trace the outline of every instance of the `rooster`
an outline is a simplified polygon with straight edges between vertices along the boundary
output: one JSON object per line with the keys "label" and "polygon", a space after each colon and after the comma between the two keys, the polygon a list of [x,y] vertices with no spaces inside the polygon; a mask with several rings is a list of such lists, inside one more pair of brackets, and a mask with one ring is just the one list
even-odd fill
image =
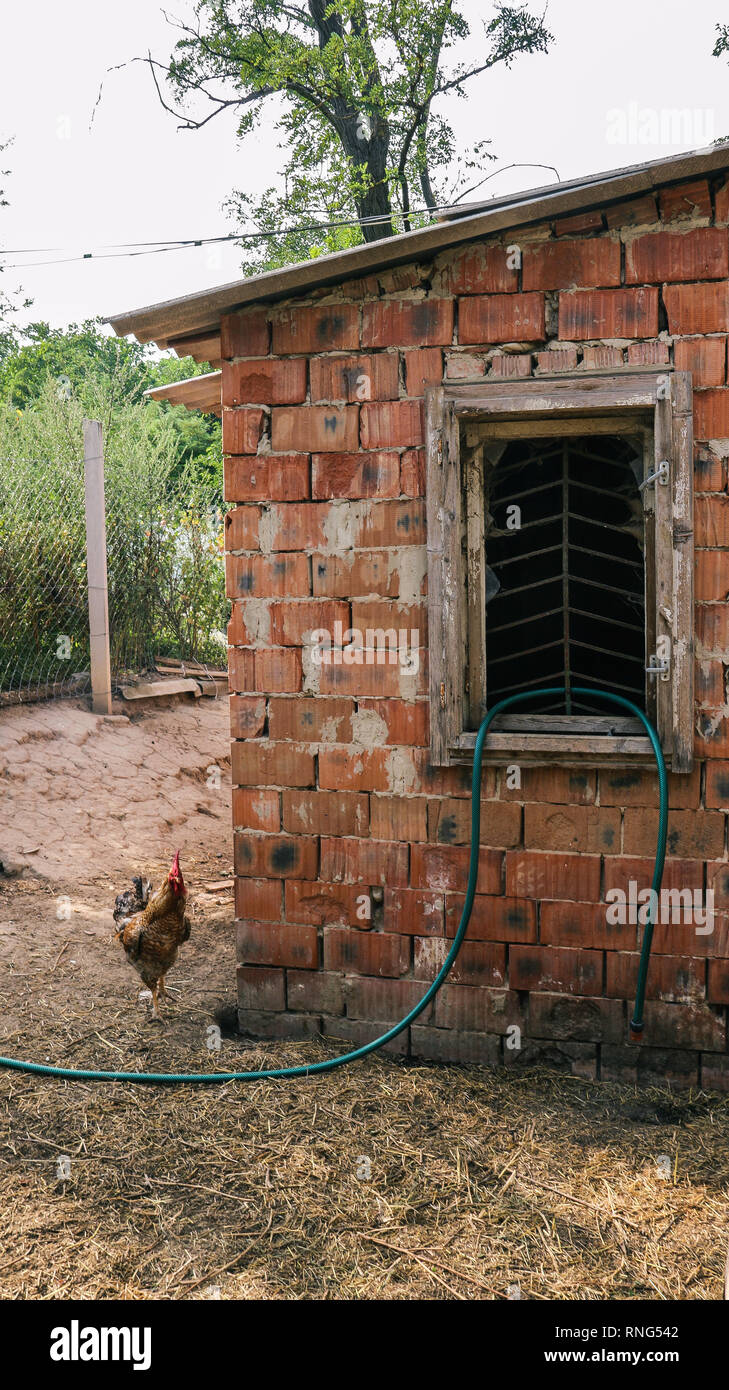
{"label": "rooster", "polygon": [[116,936],[123,944],[127,957],[152,993],[152,1018],[159,1019],[158,999],[166,997],[165,976],[177,958],[179,945],[189,939],[191,928],[185,909],[188,895],[179,862],[179,851],[177,851],[168,874],[161,887],[142,909],[130,917],[121,919]]}

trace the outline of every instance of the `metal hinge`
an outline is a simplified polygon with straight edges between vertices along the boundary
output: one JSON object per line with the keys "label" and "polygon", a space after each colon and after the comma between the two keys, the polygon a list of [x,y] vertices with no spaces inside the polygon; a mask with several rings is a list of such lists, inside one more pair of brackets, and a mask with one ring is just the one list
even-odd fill
{"label": "metal hinge", "polygon": [[652,677],[659,676],[662,681],[668,681],[670,676],[670,661],[661,659],[660,660],[654,652],[649,659],[649,664],[643,669]]}
{"label": "metal hinge", "polygon": [[662,485],[667,485],[669,476],[669,465],[667,461],[663,460],[655,471],[648,476],[643,482],[639,484],[639,491],[642,492],[648,487],[657,481]]}
{"label": "metal hinge", "polygon": [[442,466],[443,462],[443,440],[442,435],[438,435],[436,450],[438,463]]}
{"label": "metal hinge", "polygon": [[440,702],[441,708],[445,709],[446,705],[446,694],[445,683],[441,681],[440,688]]}

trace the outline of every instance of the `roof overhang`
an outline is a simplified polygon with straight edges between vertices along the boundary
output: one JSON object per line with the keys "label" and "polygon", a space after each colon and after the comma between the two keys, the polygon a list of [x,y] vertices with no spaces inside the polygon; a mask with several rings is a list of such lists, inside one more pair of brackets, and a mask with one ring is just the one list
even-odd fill
{"label": "roof overhang", "polygon": [[207,413],[221,414],[221,385],[222,371],[219,370],[146,390],[144,396],[153,400],[185,405],[187,409],[195,409]]}
{"label": "roof overhang", "polygon": [[114,315],[107,320],[120,337],[131,333],[142,343],[150,342],[202,361],[220,362],[220,316],[248,305],[299,296],[316,289],[423,258],[429,258],[441,250],[510,229],[620,201],[669,184],[729,170],[729,141],[709,148],[539,188],[493,200],[476,208],[450,209],[443,219],[417,230],[309,260],[165,302]]}

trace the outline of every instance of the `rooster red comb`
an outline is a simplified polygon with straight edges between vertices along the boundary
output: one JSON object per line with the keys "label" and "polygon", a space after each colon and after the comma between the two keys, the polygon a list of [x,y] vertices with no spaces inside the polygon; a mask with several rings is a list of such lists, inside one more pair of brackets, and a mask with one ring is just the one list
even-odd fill
{"label": "rooster red comb", "polygon": [[169,873],[168,878],[169,883],[175,898],[186,897],[187,892],[179,862],[180,854],[179,849],[175,853]]}

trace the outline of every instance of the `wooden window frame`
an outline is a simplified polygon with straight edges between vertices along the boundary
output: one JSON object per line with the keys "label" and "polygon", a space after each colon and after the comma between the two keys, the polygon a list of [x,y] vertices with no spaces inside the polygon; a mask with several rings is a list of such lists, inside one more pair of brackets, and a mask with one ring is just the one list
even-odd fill
{"label": "wooden window frame", "polygon": [[[647,711],[655,722],[667,764],[675,773],[693,770],[693,435],[691,374],[662,367],[651,371],[646,368],[470,385],[426,388],[428,605],[431,760],[438,767],[472,759],[476,729],[486,707],[486,621],[484,555],[484,473],[479,441],[492,437],[517,439],[548,434],[643,433],[645,477],[668,461],[669,481],[652,483],[643,491],[646,513],[646,651],[650,656],[660,639],[669,639],[670,663],[667,678],[655,677],[655,695]],[[486,738],[485,761],[502,762],[511,755],[521,761],[563,764],[651,765],[654,755],[639,720],[612,716],[606,705],[606,716],[501,716]]]}

